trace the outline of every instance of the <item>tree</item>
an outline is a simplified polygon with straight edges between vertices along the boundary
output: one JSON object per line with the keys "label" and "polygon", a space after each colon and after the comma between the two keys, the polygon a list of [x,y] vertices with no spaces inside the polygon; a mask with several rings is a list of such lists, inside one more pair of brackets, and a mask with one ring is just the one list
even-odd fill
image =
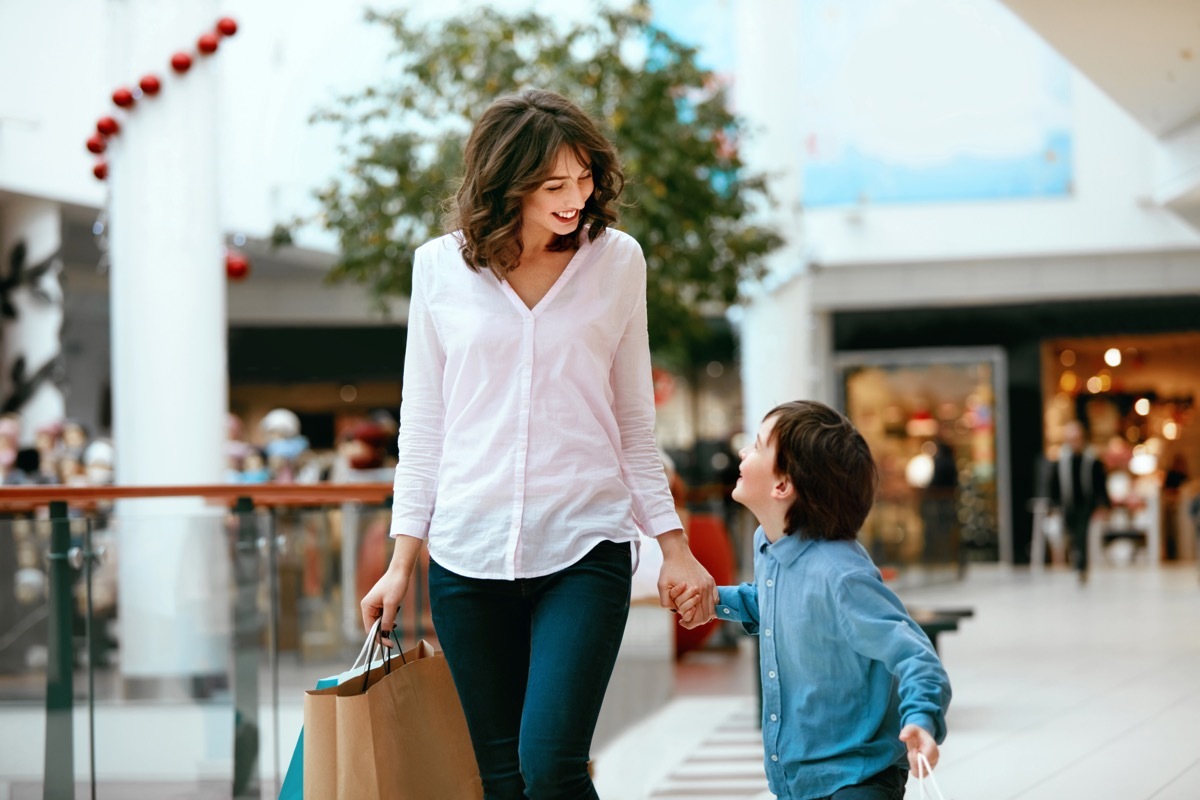
{"label": "tree", "polygon": [[628,182],[619,226],[642,243],[648,266],[647,293],[651,346],[658,358],[680,369],[714,357],[711,317],[737,300],[740,284],[763,277],[763,257],[781,243],[778,235],[749,221],[754,204],[766,199],[763,175],[748,175],[736,149],[745,124],[729,112],[725,92],[716,77],[696,64],[696,52],[653,25],[645,1],[624,10],[606,10],[567,28],[533,12],[510,16],[488,9],[425,26],[411,25],[403,12],[367,14],[369,20],[387,26],[396,43],[388,78],[314,118],[341,124],[350,142],[345,147],[349,171],[318,192],[322,223],[338,235],[342,254],[328,277],[334,281],[350,280],[366,285],[377,299],[410,292],[412,255],[417,245],[441,233],[445,199],[454,193],[464,141],[472,121],[497,96],[531,86],[555,90],[575,100],[606,126],[621,158]]}

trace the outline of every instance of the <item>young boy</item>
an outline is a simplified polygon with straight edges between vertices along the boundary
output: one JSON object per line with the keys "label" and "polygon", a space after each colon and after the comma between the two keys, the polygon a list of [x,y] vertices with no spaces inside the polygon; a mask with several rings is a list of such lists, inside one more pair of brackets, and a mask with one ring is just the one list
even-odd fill
{"label": "young boy", "polygon": [[[780,405],[766,414],[754,443],[741,451],[740,475],[732,496],[749,509],[760,523],[754,539],[754,583],[716,588],[716,617],[740,622],[748,633],[759,636],[763,703],[762,726],[769,788],[781,800],[901,800],[909,769],[917,769],[917,752],[923,753],[933,766],[946,733],[944,717],[951,695],[949,680],[930,642],[889,588],[855,536],[874,501],[878,473],[866,442],[848,420],[829,407],[809,400]],[[671,590],[681,613],[698,605],[699,591],[680,584]],[[695,617],[689,627],[711,620]]]}

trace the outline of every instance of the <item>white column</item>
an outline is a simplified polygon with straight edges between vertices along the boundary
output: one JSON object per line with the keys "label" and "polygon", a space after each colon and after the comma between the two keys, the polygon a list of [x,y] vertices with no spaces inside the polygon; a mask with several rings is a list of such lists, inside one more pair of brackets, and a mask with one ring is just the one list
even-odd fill
{"label": "white column", "polygon": [[7,299],[15,313],[15,318],[4,317],[0,340],[0,408],[20,413],[22,422],[21,445],[32,446],[37,427],[62,420],[65,413],[64,396],[59,384],[62,378],[61,335],[63,320],[63,295],[59,278],[62,266],[59,256],[61,245],[61,219],[58,205],[50,201],[12,197],[0,205],[0,256],[3,260],[3,274],[11,280],[19,264],[22,280],[9,290]]}
{"label": "white column", "polygon": [[[220,54],[205,58],[194,51],[198,35],[212,30],[219,13],[211,0],[167,4],[155,0],[129,0],[109,4],[114,84],[135,87],[141,76],[153,72],[163,83],[159,95],[143,98],[121,118],[122,128],[109,149],[113,419],[117,483],[127,485],[206,484],[222,482],[227,396],[225,278],[218,211],[217,82]],[[121,669],[129,677],[224,673],[228,665],[230,641],[229,556],[221,514],[194,498],[119,503],[119,554]],[[167,61],[175,50],[191,51],[195,64],[185,75],[173,74]]]}
{"label": "white column", "polygon": [[744,400],[744,430],[753,438],[765,413],[777,404],[799,399],[828,399],[825,393],[827,361],[819,351],[826,341],[822,317],[813,312],[811,300],[811,276],[802,273],[777,290],[760,292],[748,305],[741,320],[742,373]]}

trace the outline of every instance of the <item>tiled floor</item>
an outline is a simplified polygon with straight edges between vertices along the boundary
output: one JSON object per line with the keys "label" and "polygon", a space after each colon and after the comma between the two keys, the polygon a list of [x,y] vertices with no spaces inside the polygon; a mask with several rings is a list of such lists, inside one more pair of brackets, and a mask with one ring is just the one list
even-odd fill
{"label": "tiled floor", "polygon": [[[1194,566],[1153,570],[1132,567],[1096,570],[1087,586],[1080,586],[1070,572],[1036,574],[993,567],[973,567],[964,583],[902,592],[908,605],[973,605],[976,616],[941,638],[941,654],[952,679],[954,695],[937,779],[947,799],[965,800],[1200,800],[1200,579]],[[596,754],[597,786],[602,797],[617,800],[656,800],[670,798],[768,800],[754,719],[753,647],[744,647],[732,654],[701,653],[678,667],[676,699]],[[916,781],[910,780],[908,798],[921,796]]]}

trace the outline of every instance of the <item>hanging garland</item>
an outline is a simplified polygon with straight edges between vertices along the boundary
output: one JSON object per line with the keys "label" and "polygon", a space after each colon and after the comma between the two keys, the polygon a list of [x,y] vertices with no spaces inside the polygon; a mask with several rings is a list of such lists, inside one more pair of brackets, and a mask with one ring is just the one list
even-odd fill
{"label": "hanging garland", "polygon": [[[149,73],[142,77],[135,88],[119,87],[112,93],[111,101],[128,115],[134,112],[139,101],[157,96],[163,89],[163,82],[157,74]],[[196,51],[201,58],[217,53],[222,39],[235,35],[238,30],[238,23],[230,17],[223,17],[217,21],[214,29],[199,36],[196,43]],[[95,133],[88,137],[85,143],[88,151],[97,156],[103,156],[111,139],[121,133],[121,123],[113,116],[102,116],[96,122]],[[241,253],[228,247],[225,256],[226,275],[232,280],[241,280],[249,274],[250,267],[249,260]],[[178,51],[172,55],[169,62],[171,70],[181,77],[190,70],[194,62],[192,54],[185,51]],[[107,179],[110,167],[105,159],[97,158],[92,169],[95,178],[102,181]],[[96,225],[98,238],[104,229],[106,220],[102,214]]]}

